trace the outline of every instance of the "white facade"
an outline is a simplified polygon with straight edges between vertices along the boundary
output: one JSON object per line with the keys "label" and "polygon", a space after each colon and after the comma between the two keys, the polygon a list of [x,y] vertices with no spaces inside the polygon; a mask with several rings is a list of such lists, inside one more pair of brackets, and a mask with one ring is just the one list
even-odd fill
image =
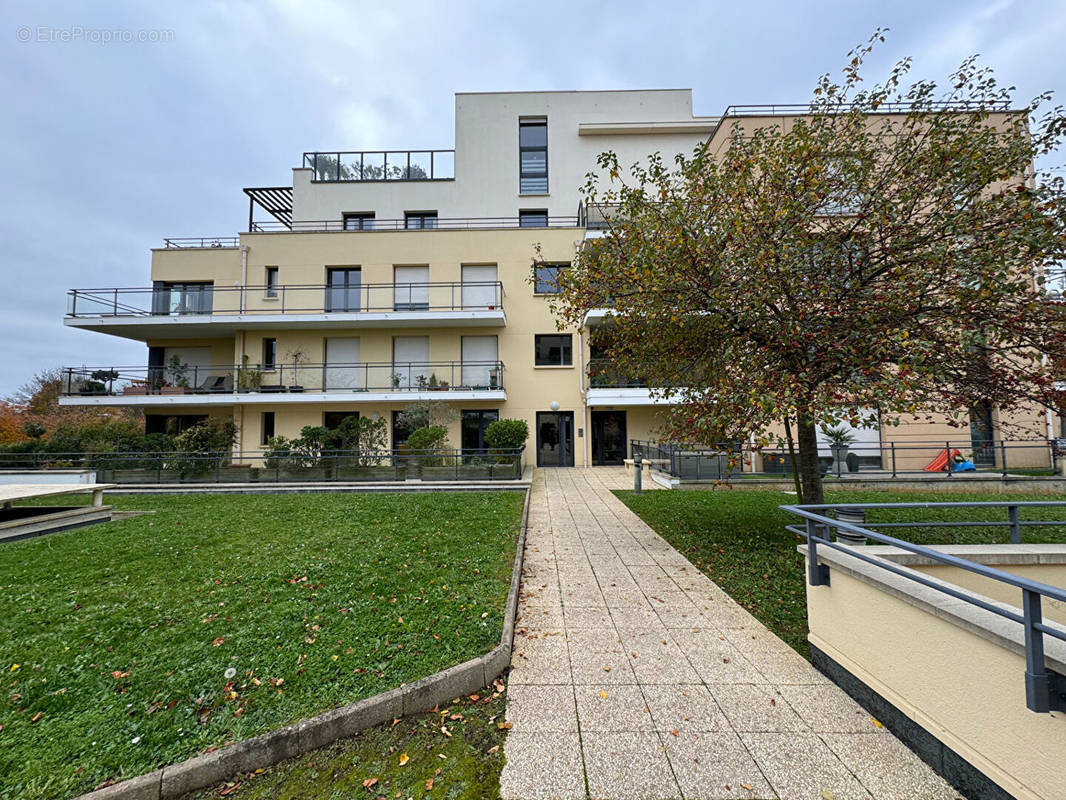
{"label": "white facade", "polygon": [[[293,221],[298,223],[341,219],[343,213],[374,213],[378,220],[402,220],[406,211],[437,211],[439,218],[515,218],[521,209],[546,209],[550,216],[575,216],[586,173],[595,168],[597,155],[608,150],[615,152],[624,166],[643,160],[658,150],[669,161],[679,152],[689,153],[713,131],[718,118],[693,116],[691,89],[625,91],[477,93],[456,94],[454,180],[409,181],[315,181],[311,167],[293,169]],[[548,193],[524,194],[519,191],[519,121],[539,119],[547,121]],[[426,142],[426,149],[437,147],[436,143]]]}

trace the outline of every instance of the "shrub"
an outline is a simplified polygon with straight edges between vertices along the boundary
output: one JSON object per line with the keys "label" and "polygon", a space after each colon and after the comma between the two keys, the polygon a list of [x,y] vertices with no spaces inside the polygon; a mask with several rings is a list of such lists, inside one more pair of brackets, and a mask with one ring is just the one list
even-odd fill
{"label": "shrub", "polygon": [[447,428],[437,425],[433,425],[420,428],[411,432],[408,438],[407,443],[411,455],[418,457],[423,466],[441,466],[443,462],[442,452],[447,446]]}
{"label": "shrub", "polygon": [[526,421],[519,419],[500,419],[493,422],[486,428],[484,436],[485,443],[493,449],[506,450],[515,450],[524,446],[529,436],[529,429]]}
{"label": "shrub", "polygon": [[[228,457],[236,438],[237,428],[231,419],[211,418],[188,429],[175,438],[174,443],[179,455],[175,465],[180,475],[184,476],[204,474],[214,467],[218,459]],[[219,458],[213,459],[204,457],[210,454],[217,454]]]}

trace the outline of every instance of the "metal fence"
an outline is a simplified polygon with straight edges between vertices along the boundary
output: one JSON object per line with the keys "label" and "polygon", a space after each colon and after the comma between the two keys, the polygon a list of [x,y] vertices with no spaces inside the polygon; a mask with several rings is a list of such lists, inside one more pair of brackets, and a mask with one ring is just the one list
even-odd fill
{"label": "metal fence", "polygon": [[[997,615],[1023,626],[1026,663],[1025,682],[1027,708],[1041,714],[1053,710],[1066,711],[1066,678],[1047,668],[1044,655],[1046,635],[1066,642],[1066,632],[1043,622],[1041,606],[1043,597],[1066,604],[1066,590],[1024,578],[966,559],[880,533],[874,528],[947,526],[986,527],[1009,526],[1012,542],[1021,542],[1021,531],[1024,527],[1042,525],[1066,526],[1066,520],[1022,520],[1020,512],[1025,509],[1043,507],[1066,508],[1066,501],[1043,502],[893,503],[798,505],[782,505],[782,510],[803,518],[805,524],[785,526],[788,530],[805,538],[808,546],[808,583],[812,586],[830,586],[830,567],[819,562],[818,547],[828,547]],[[964,570],[1019,589],[1021,593],[1021,613],[990,601],[974,592],[934,580],[917,572],[865,553],[853,546],[866,540],[893,546],[944,565]],[[1005,508],[1009,518],[1005,521],[971,520],[951,522],[940,521],[883,523],[859,521],[869,509],[941,509],[974,508],[982,509]],[[830,531],[836,531],[836,541],[830,539]]]}
{"label": "metal fence", "polygon": [[146,484],[375,482],[415,480],[432,481],[499,481],[521,479],[524,463],[524,449],[508,450],[436,448],[416,451],[406,448],[383,450],[314,450],[222,452],[191,453],[183,452],[66,453],[0,453],[0,468],[30,470],[83,469],[96,471],[98,482],[126,485]]}
{"label": "metal fence", "polygon": [[[956,479],[971,475],[1010,477],[1055,476],[1059,458],[1066,455],[1066,441],[1053,439],[975,441],[958,439],[893,442],[854,443],[839,447],[823,444],[819,447],[819,460],[824,475],[845,479],[871,477],[891,478],[910,477]],[[707,445],[631,440],[630,445],[631,457],[652,461],[652,467],[683,480],[715,480],[730,476],[747,475],[768,477],[789,477],[792,473],[792,455],[786,446],[754,447],[746,443],[726,443]]]}

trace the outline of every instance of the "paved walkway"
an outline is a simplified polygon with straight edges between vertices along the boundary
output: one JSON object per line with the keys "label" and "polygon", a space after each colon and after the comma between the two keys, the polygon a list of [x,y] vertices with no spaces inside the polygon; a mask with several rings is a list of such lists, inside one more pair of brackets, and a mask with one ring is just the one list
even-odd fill
{"label": "paved walkway", "polygon": [[834,685],[739,606],[613,496],[609,489],[631,487],[622,468],[537,470],[532,489],[522,591],[508,692],[507,719],[513,726],[506,740],[501,790],[505,800],[543,798],[779,798],[783,800],[873,800],[938,800],[958,797],[937,775]]}

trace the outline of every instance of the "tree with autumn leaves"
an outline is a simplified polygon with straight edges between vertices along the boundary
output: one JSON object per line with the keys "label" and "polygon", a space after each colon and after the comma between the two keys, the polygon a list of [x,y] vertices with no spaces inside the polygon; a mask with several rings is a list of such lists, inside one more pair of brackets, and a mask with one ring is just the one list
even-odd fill
{"label": "tree with autumn leaves", "polygon": [[884,82],[864,89],[860,74],[864,59],[883,36],[880,31],[853,54],[840,82],[822,76],[809,105],[792,116],[726,117],[725,132],[669,165],[657,154],[626,172],[612,152],[598,158],[606,183],[591,173],[583,193],[608,222],[604,237],[586,242],[569,270],[561,272],[554,310],[562,323],[579,327],[590,309],[612,309],[601,343],[622,374],[641,374],[655,394],[674,403],[664,435],[675,440],[711,444],[740,440],[767,441],[767,431],[782,424],[795,431],[803,501],[823,502],[816,428],[846,420],[855,426],[906,414],[937,413],[962,422],[976,405],[990,402],[1006,412],[1028,403],[1057,404],[1051,363],[1066,355],[1066,312],[1042,290],[1041,272],[1066,258],[1066,198],[1062,179],[1035,174],[1034,164],[1055,152],[1066,128],[1062,107],[1045,110],[1049,94],[1022,104],[973,58],[963,62],[943,91],[931,80],[908,81],[909,59],[896,64]]}

